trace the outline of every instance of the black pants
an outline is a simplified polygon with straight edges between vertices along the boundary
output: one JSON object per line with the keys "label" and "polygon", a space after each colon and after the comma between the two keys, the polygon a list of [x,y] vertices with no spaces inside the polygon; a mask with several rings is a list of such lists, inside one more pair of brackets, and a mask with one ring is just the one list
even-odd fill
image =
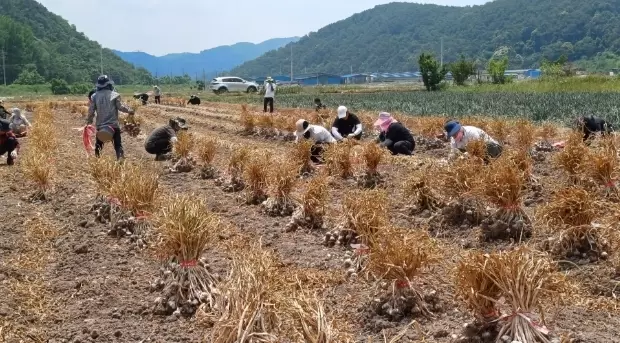
{"label": "black pants", "polygon": [[7,164],[12,166],[13,162],[13,157],[12,159],[11,154],[16,148],[18,143],[16,138],[12,137],[8,137],[6,141],[1,145],[0,146],[0,156],[5,154],[6,152],[7,156]]}
{"label": "black pants", "polygon": [[[124,157],[124,153],[122,145],[121,136],[121,130],[118,128],[114,128],[113,141],[114,147],[116,154],[117,159],[120,159]],[[104,147],[104,143],[98,139],[96,139],[95,151],[95,155],[99,158],[101,151]]]}
{"label": "black pants", "polygon": [[155,96],[155,102],[156,104],[160,104],[161,102],[161,96]]}
{"label": "black pants", "polygon": [[159,155],[163,155],[171,152],[172,151],[172,147],[169,140],[158,140],[146,145],[145,149],[149,154],[153,154],[159,156]]}
{"label": "black pants", "polygon": [[487,156],[491,158],[496,158],[500,156],[503,150],[502,146],[498,144],[492,143],[488,143],[487,142],[486,147]]}
{"label": "black pants", "polygon": [[274,98],[270,97],[265,97],[264,100],[264,112],[267,112],[267,108],[269,104],[269,112],[272,113],[273,113],[274,105]]}
{"label": "black pants", "polygon": [[318,164],[322,164],[324,161],[322,156],[324,151],[324,148],[322,143],[315,143],[311,148],[311,161]]}
{"label": "black pants", "polygon": [[403,155],[412,155],[415,147],[415,143],[410,141],[400,141],[396,142],[391,145],[386,146],[390,152],[394,155],[402,154]]}

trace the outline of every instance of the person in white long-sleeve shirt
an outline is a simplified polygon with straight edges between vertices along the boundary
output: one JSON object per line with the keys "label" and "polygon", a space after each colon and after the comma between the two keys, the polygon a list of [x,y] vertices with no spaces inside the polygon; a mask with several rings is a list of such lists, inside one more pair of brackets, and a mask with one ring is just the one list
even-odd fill
{"label": "person in white long-sleeve shirt", "polygon": [[322,155],[324,150],[322,145],[326,144],[337,143],[336,139],[332,135],[326,128],[318,125],[312,125],[307,121],[303,119],[299,119],[296,123],[296,130],[295,134],[296,138],[295,142],[299,142],[302,139],[307,139],[312,140],[314,144],[311,148],[311,159],[313,162],[318,164],[323,163]]}
{"label": "person in white long-sleeve shirt", "polygon": [[268,77],[265,82],[264,86],[265,90],[264,99],[264,112],[267,112],[267,108],[269,104],[269,112],[273,114],[274,106],[274,101],[276,89],[276,85],[274,81],[271,77]]}
{"label": "person in white long-sleeve shirt", "polygon": [[331,132],[333,136],[337,141],[341,141],[347,139],[353,139],[360,140],[362,136],[362,124],[358,117],[353,113],[349,112],[345,106],[340,106],[337,111],[337,117],[334,121],[332,125]]}
{"label": "person in white long-sleeve shirt", "polygon": [[448,137],[450,138],[450,148],[449,159],[453,159],[459,152],[465,152],[468,143],[475,140],[482,140],[486,143],[487,157],[496,158],[500,156],[503,150],[502,146],[482,129],[472,126],[464,126],[456,121],[450,121],[445,124],[444,128]]}
{"label": "person in white long-sleeve shirt", "polygon": [[10,128],[17,137],[25,136],[27,132],[28,128],[32,127],[30,123],[26,117],[22,115],[20,108],[13,108],[11,117],[9,119],[10,124]]}

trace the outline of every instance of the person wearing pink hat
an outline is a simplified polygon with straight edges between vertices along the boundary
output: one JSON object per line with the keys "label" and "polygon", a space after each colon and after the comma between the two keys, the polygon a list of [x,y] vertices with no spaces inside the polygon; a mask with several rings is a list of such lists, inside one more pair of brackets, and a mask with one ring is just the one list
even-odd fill
{"label": "person wearing pink hat", "polygon": [[394,155],[402,154],[403,155],[412,155],[415,148],[415,142],[412,134],[406,127],[396,120],[388,112],[381,112],[378,119],[374,124],[375,128],[379,129],[380,133],[378,141],[381,145],[385,147]]}

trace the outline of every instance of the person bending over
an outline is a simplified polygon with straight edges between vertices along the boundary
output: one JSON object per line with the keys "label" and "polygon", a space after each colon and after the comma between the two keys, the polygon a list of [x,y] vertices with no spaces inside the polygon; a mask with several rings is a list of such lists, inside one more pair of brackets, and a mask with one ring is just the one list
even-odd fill
{"label": "person bending over", "polygon": [[195,95],[191,95],[189,100],[188,100],[187,104],[196,105],[200,105],[201,101],[200,98]]}
{"label": "person bending over", "polygon": [[295,134],[296,138],[295,142],[298,142],[302,139],[312,140],[314,143],[311,148],[311,160],[315,163],[319,164],[323,163],[323,159],[324,145],[337,142],[327,129],[318,125],[312,125],[307,121],[303,119],[299,119],[296,123],[296,130]]}
{"label": "person bending over", "polygon": [[357,116],[349,111],[345,106],[340,106],[337,111],[337,117],[334,121],[332,125],[331,132],[333,136],[337,141],[341,141],[345,139],[353,139],[360,140],[362,136],[362,126],[361,122]]}
{"label": "person bending over", "polygon": [[178,117],[176,118],[170,119],[168,125],[160,127],[151,132],[145,142],[145,150],[150,154],[156,155],[155,160],[157,161],[161,161],[169,159],[170,155],[177,140],[177,132],[188,129],[186,121],[182,118]]}
{"label": "person bending over", "polygon": [[456,121],[449,121],[444,127],[446,134],[450,139],[450,145],[451,149],[449,155],[449,159],[453,159],[458,152],[466,152],[467,144],[472,141],[477,140],[483,140],[486,145],[486,152],[487,158],[484,160],[488,162],[488,158],[496,158],[501,155],[503,148],[499,143],[484,131],[482,129],[472,126],[464,126]]}
{"label": "person bending over", "polygon": [[0,118],[0,156],[6,154],[7,154],[7,165],[11,166],[14,165],[14,161],[17,156],[17,153],[19,149],[19,142],[14,134],[11,130],[9,121]]}
{"label": "person bending over", "polygon": [[576,119],[577,124],[581,129],[584,135],[583,141],[587,141],[592,134],[601,133],[603,136],[615,131],[614,130],[613,126],[604,119],[599,117],[596,117],[592,115],[588,117],[583,116]]}
{"label": "person bending over", "polygon": [[404,155],[412,155],[415,148],[415,142],[412,134],[406,127],[396,120],[388,112],[381,112],[378,119],[374,124],[374,126],[379,129],[380,133],[378,140],[382,146],[386,147],[393,155],[403,154]]}

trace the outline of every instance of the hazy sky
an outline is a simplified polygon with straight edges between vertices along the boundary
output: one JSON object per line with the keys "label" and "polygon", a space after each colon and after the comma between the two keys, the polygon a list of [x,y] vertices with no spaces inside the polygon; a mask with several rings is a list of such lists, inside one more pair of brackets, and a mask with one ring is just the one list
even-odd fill
{"label": "hazy sky", "polygon": [[[301,36],[379,4],[384,4],[394,1],[375,0],[139,0],[37,0],[51,11],[61,16],[77,27],[78,31],[84,32],[89,38],[97,41],[105,47],[125,51],[143,51],[151,54],[158,55],[175,52],[196,52],[221,45],[228,45],[240,42],[249,42],[258,43],[271,38]],[[459,6],[483,4],[488,0],[428,0],[419,2]]]}

